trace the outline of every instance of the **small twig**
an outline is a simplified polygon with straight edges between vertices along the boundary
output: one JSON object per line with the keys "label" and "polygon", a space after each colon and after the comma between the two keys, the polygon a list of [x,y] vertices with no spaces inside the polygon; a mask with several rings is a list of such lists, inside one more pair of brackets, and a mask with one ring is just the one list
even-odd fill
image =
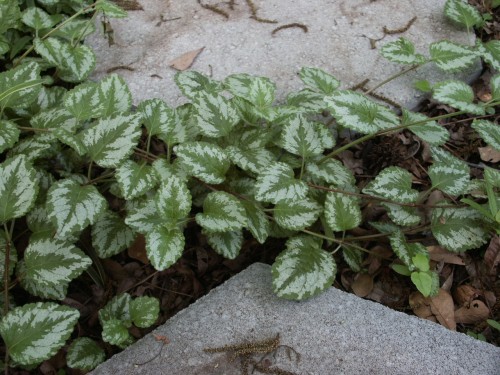
{"label": "small twig", "polygon": [[203,4],[201,0],[197,0],[201,7],[223,16],[227,19],[229,19],[229,14],[223,10],[215,6],[210,5],[206,4]]}
{"label": "small twig", "polygon": [[408,22],[404,27],[396,29],[388,29],[387,26],[383,26],[383,31],[385,35],[390,35],[399,34],[407,31],[417,19],[417,17],[415,16],[409,21]]}
{"label": "small twig", "polygon": [[118,66],[117,66],[107,69],[106,72],[109,73],[119,70],[122,70],[135,71],[135,69],[131,67],[124,65],[120,65]]}
{"label": "small twig", "polygon": [[286,24],[278,27],[274,29],[271,33],[273,35],[279,31],[284,29],[291,28],[300,28],[306,33],[308,32],[308,28],[306,25],[298,23],[289,23],[291,24]]}

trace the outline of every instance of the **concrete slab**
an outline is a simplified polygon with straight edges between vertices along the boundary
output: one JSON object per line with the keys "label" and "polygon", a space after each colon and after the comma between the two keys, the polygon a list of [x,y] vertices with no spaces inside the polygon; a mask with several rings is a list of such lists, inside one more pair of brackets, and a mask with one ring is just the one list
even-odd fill
{"label": "concrete slab", "polygon": [[[114,44],[110,46],[101,33],[96,33],[86,41],[96,49],[98,64],[93,78],[97,79],[112,70],[125,77],[133,93],[135,104],[144,99],[156,97],[164,99],[169,105],[175,106],[186,102],[172,80],[176,71],[168,63],[188,51],[205,47],[191,68],[220,80],[233,73],[246,73],[269,77],[278,85],[277,99],[281,100],[290,92],[304,87],[296,75],[302,66],[321,67],[341,80],[345,89],[370,78],[368,88],[399,71],[401,66],[388,62],[379,53],[380,46],[401,36],[414,42],[418,51],[428,56],[428,47],[431,42],[445,39],[472,44],[475,38],[447,23],[443,13],[445,0],[256,0],[252,0],[257,9],[257,16],[270,20],[277,20],[276,24],[258,22],[254,19],[246,0],[235,0],[234,11],[229,8],[230,1],[202,0],[203,4],[215,5],[227,13],[228,18],[203,7],[195,0],[172,1],[168,0],[138,0],[144,11],[130,11],[127,19],[110,21],[114,34]],[[411,88],[413,81],[424,78],[436,82],[450,77],[430,64],[381,88],[377,92],[407,107],[414,108],[422,99],[421,94]],[[417,18],[406,31],[388,35],[372,50],[369,38],[377,39],[383,36],[383,26],[392,31],[403,28],[415,17]],[[464,76],[468,81],[477,76],[480,63]],[[276,28],[289,24],[303,25],[288,28],[272,33]]]}
{"label": "concrete slab", "polygon": [[92,375],[140,374],[147,375],[236,375],[242,373],[238,361],[231,362],[229,355],[222,353],[209,354],[204,352],[204,348],[270,338],[280,333],[281,343],[292,347],[302,355],[298,363],[288,358],[284,348],[278,350],[277,358],[267,357],[274,365],[300,375],[359,374],[433,374],[500,375],[500,348],[473,339],[466,335],[450,331],[439,325],[394,311],[378,304],[332,288],[320,296],[300,303],[278,299],[272,294],[270,265],[254,264],[169,320],[153,333],[168,337],[170,343],[161,349],[161,354],[154,358],[160,351],[162,344],[151,334],[109,360],[93,371]]}

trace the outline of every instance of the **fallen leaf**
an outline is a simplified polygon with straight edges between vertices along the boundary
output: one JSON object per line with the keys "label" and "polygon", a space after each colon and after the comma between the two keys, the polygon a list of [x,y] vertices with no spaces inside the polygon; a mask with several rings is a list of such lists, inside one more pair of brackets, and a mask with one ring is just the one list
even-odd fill
{"label": "fallen leaf", "polygon": [[205,47],[203,47],[198,49],[187,52],[178,57],[170,62],[170,67],[180,71],[183,71],[187,69],[191,66],[198,55],[202,52]]}
{"label": "fallen leaf", "polygon": [[354,281],[351,286],[354,293],[359,297],[365,297],[369,294],[370,294],[373,289],[374,284],[372,276],[366,273],[361,273],[356,276],[356,277]]}
{"label": "fallen leaf", "polygon": [[430,255],[430,259],[437,262],[441,262],[458,265],[465,265],[463,259],[458,255],[447,250],[440,246],[428,246],[427,249]]}
{"label": "fallen leaf", "polygon": [[471,303],[474,299],[478,297],[478,291],[473,287],[469,285],[461,285],[456,288],[456,289],[453,295],[458,306],[462,306],[469,307]]}
{"label": "fallen leaf", "polygon": [[494,149],[490,146],[486,146],[488,147],[480,147],[478,148],[481,159],[484,161],[492,163],[496,163],[500,162],[500,152]]}
{"label": "fallen leaf", "polygon": [[484,259],[485,265],[487,269],[492,276],[497,274],[497,267],[500,262],[500,236],[494,236],[491,240],[489,245],[485,252]]}
{"label": "fallen leaf", "polygon": [[450,293],[441,288],[436,296],[430,298],[430,304],[431,310],[440,324],[451,330],[456,331],[456,325],[454,309],[454,304],[453,299]]}
{"label": "fallen leaf", "polygon": [[457,323],[468,324],[475,324],[481,322],[489,318],[490,312],[489,308],[480,300],[473,300],[468,308],[464,306],[455,311],[455,320]]}
{"label": "fallen leaf", "polygon": [[138,260],[144,264],[149,264],[149,259],[147,258],[147,254],[145,246],[145,239],[143,235],[142,234],[138,234],[134,242],[129,246],[128,251],[128,255],[132,258]]}
{"label": "fallen leaf", "polygon": [[417,316],[421,318],[435,321],[435,318],[433,318],[433,314],[430,307],[429,303],[429,299],[425,297],[419,292],[413,292],[409,297],[409,305],[415,314]]}
{"label": "fallen leaf", "polygon": [[170,340],[166,336],[153,333],[153,335],[156,341],[163,342],[165,344],[169,344],[170,342]]}

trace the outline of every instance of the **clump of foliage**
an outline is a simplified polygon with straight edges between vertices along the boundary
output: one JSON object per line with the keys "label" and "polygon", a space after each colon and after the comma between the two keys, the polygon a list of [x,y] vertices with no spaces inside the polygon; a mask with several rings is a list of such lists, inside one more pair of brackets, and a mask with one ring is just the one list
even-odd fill
{"label": "clump of foliage", "polygon": [[[408,276],[425,297],[437,293],[440,286],[425,245],[408,240],[408,235],[424,234],[452,252],[462,252],[483,246],[495,232],[500,233],[500,171],[486,167],[483,178],[471,180],[468,164],[441,147],[449,138],[448,131],[437,123],[440,118],[469,114],[483,116],[471,125],[484,141],[500,152],[499,126],[486,118],[500,102],[500,74],[491,79],[491,100],[475,103],[472,88],[464,82],[452,79],[434,84],[420,82],[436,100],[458,110],[452,114],[432,118],[404,109],[401,115],[355,91],[341,89],[338,79],[317,68],[303,68],[299,74],[306,88],[288,95],[286,103],[275,105],[275,84],[267,78],[235,73],[220,82],[193,71],[177,73],[176,83],[190,102],[174,109],[159,99],[145,100],[133,110],[131,93],[121,76],[111,74],[99,82],[86,81],[95,64],[94,53],[80,41],[94,30],[93,20],[99,12],[113,18],[126,16],[115,4],[102,0],[90,3],[75,0],[27,2],[7,1],[0,2],[0,53],[3,57],[0,78],[0,222],[4,229],[0,239],[0,266],[3,292],[0,332],[7,348],[4,366],[32,367],[51,357],[67,342],[80,315],[77,309],[54,302],[64,300],[70,282],[99,262],[78,246],[83,231],[90,226],[93,253],[99,258],[109,258],[127,249],[139,233],[145,236],[148,260],[159,271],[172,266],[184,252],[186,227],[197,226],[215,251],[230,259],[237,257],[247,232],[263,245],[269,237],[287,238],[285,247],[272,266],[273,288],[278,297],[295,300],[310,298],[331,286],[336,275],[335,254],[339,253],[354,271],[362,269],[364,249],[353,229],[369,225],[388,237],[398,260],[392,268]],[[407,130],[429,144],[433,162],[418,190],[409,171],[395,165],[384,169],[367,184],[360,188],[352,171],[335,158],[343,151],[374,138]],[[416,53],[411,41],[401,38],[384,46],[381,54],[391,61],[408,65],[407,72],[430,63],[447,72],[465,70],[480,58],[497,71],[500,65],[499,40],[467,46],[444,40],[431,44],[428,57]],[[157,299],[122,294],[113,298],[99,313],[104,341],[123,348],[132,342],[129,327],[148,327],[155,323],[160,308]],[[66,360],[69,366],[89,371],[104,359],[104,351],[91,338],[79,337],[70,343]],[[447,1],[446,15],[468,29],[484,21],[461,1]],[[360,210],[368,203],[382,207],[387,213],[387,220],[365,223]],[[9,290],[16,285],[43,301],[19,306]],[[429,194],[439,190],[446,198],[436,204],[426,204]],[[346,129],[359,134],[348,143],[336,144]],[[16,250],[14,238],[30,235],[27,247]],[[152,143],[160,145],[165,152],[151,152]]]}

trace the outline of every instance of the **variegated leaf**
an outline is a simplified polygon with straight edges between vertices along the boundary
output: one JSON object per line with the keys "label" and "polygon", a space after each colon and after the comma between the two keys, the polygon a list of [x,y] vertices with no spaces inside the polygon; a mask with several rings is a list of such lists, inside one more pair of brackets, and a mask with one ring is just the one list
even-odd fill
{"label": "variegated leaf", "polygon": [[85,146],[79,137],[71,132],[63,128],[53,129],[52,133],[61,143],[68,146],[76,152],[79,156],[83,156],[86,154],[87,150]]}
{"label": "variegated leaf", "polygon": [[404,38],[401,37],[396,40],[388,43],[383,46],[381,50],[381,54],[390,61],[402,64],[417,64],[419,65],[425,62],[425,58],[423,55],[415,53],[415,48],[412,42]]}
{"label": "variegated leaf", "polygon": [[295,179],[292,168],[287,164],[280,162],[276,162],[271,164],[259,174],[255,187],[256,191],[255,196],[257,200],[265,202],[277,203],[305,198],[308,191],[308,186],[302,181]]}
{"label": "variegated leaf", "polygon": [[121,293],[112,298],[103,308],[99,310],[98,315],[99,321],[101,325],[106,321],[113,319],[117,319],[123,322],[126,326],[130,326],[131,323],[130,306],[132,298],[129,293]]}
{"label": "variegated leaf", "polygon": [[16,143],[12,149],[11,148],[8,155],[11,157],[22,156],[26,157],[26,161],[33,162],[38,159],[43,158],[48,158],[52,155],[54,155],[54,143],[55,139],[53,135],[49,133],[45,133],[37,134],[27,137],[20,141]]}
{"label": "variegated leaf", "polygon": [[209,137],[216,138],[227,136],[238,123],[240,120],[237,109],[232,102],[221,95],[208,92],[199,92],[193,102],[193,112],[196,124],[202,134]]}
{"label": "variegated leaf", "polygon": [[154,324],[158,318],[160,310],[159,300],[154,297],[145,296],[141,296],[132,300],[130,306],[130,314],[134,325],[140,328],[147,328]]}
{"label": "variegated leaf", "polygon": [[433,210],[431,218],[431,229],[434,236],[440,245],[453,252],[464,252],[464,251],[477,248],[486,243],[490,237],[487,228],[481,220],[481,214],[472,208],[437,208]]}
{"label": "variegated leaf", "polygon": [[304,83],[309,88],[320,93],[328,95],[332,94],[340,85],[340,81],[330,74],[321,69],[317,68],[309,67],[304,67],[300,70],[299,75],[301,79]]}
{"label": "variegated leaf", "polygon": [[244,73],[234,74],[227,77],[224,81],[224,83],[232,94],[248,101],[258,108],[265,108],[271,106],[275,98],[275,85],[269,78],[252,76]]}
{"label": "variegated leaf", "polygon": [[486,43],[482,43],[479,41],[477,41],[478,46],[478,50],[482,58],[496,71],[500,70],[500,40],[491,40]]}
{"label": "variegated leaf", "polygon": [[420,123],[416,125],[407,126],[409,127],[407,128],[420,138],[426,142],[433,145],[441,145],[445,143],[449,138],[449,133],[445,128],[441,126],[435,121],[430,121],[424,122],[428,118],[422,114],[409,111],[403,108],[402,125],[409,125],[413,123]]}
{"label": "variegated leaf", "polygon": [[54,355],[63,346],[70,335],[80,315],[76,309],[50,302],[38,302],[14,308],[0,321],[0,332],[10,356],[17,363],[25,366],[38,364]]}
{"label": "variegated leaf", "polygon": [[153,170],[155,174],[158,181],[166,181],[173,176],[178,178],[185,182],[188,181],[189,177],[187,173],[177,161],[177,159],[171,164],[166,160],[162,158],[157,158],[152,164]]}
{"label": "variegated leaf", "polygon": [[500,73],[498,73],[491,78],[490,83],[492,98],[492,100],[499,101],[500,99]]}
{"label": "variegated leaf", "polygon": [[474,97],[474,93],[471,87],[464,82],[453,80],[441,82],[433,86],[433,98],[438,101],[449,105],[457,109],[474,114],[481,115],[485,115],[485,110],[483,106],[473,103]]}
{"label": "variegated leaf", "polygon": [[92,239],[92,244],[97,253],[100,258],[108,258],[119,253],[131,245],[135,238],[134,232],[125,224],[123,219],[117,214],[111,211],[106,211],[102,213],[92,227],[91,235]]}
{"label": "variegated leaf", "polygon": [[178,221],[187,217],[191,209],[192,203],[192,199],[191,194],[185,182],[176,176],[172,176],[161,185],[156,195],[155,200],[158,215],[164,220],[164,225],[171,227],[178,225]]}
{"label": "variegated leaf", "polygon": [[304,199],[289,201],[277,204],[274,208],[273,215],[276,223],[286,229],[300,231],[311,225],[317,220],[322,211],[322,207],[317,202],[309,198]]}
{"label": "variegated leaf", "polygon": [[88,154],[95,163],[104,168],[116,168],[133,152],[133,148],[137,145],[138,140],[141,134],[139,116],[135,115],[119,115],[112,118],[102,119],[86,130],[80,133],[81,139],[88,150]]}
{"label": "variegated leaf", "polygon": [[470,179],[470,171],[468,165],[463,161],[457,158],[440,148],[431,146],[431,150],[434,161],[433,165],[428,168],[428,174],[432,182],[432,189],[438,189],[448,194],[456,196],[467,193]]}
{"label": "variegated leaf", "polygon": [[202,92],[207,92],[216,93],[221,90],[221,86],[220,82],[214,80],[197,72],[193,71],[185,71],[181,72],[178,72],[174,77],[175,82],[184,95],[188,98],[193,100]]}
{"label": "variegated leaf", "polygon": [[500,124],[496,123],[486,120],[479,120],[475,119],[472,123],[471,127],[476,130],[484,141],[498,151],[500,151]]}
{"label": "variegated leaf", "polygon": [[24,156],[16,156],[11,158],[7,158],[0,166],[0,202],[0,223],[5,223],[12,219],[24,216],[31,208],[35,202],[38,192],[38,180],[34,169]]}
{"label": "variegated leaf", "polygon": [[[20,284],[22,288],[32,295],[40,298],[47,299],[62,300],[67,297],[67,293],[69,282],[63,282],[54,285],[40,284],[34,280],[30,278],[26,277],[26,267],[23,259],[18,264],[16,268],[16,275],[20,281]],[[31,239],[33,236],[29,238]]]}
{"label": "variegated leaf", "polygon": [[105,351],[93,340],[87,337],[80,337],[75,339],[68,348],[66,359],[68,367],[85,371],[90,371],[96,367],[105,360]]}
{"label": "variegated leaf", "polygon": [[21,17],[21,12],[18,3],[14,2],[0,2],[0,34],[4,34],[7,30],[11,28],[15,28],[19,27],[19,21]]}
{"label": "variegated leaf", "polygon": [[93,82],[86,82],[75,87],[64,95],[64,106],[76,119],[83,121],[99,117],[103,110],[103,103],[100,102],[99,91],[99,85]]}
{"label": "variegated leaf", "polygon": [[65,19],[64,23],[58,25],[57,29],[51,30],[51,36],[61,38],[70,41],[80,40],[84,40],[88,36],[96,32],[96,24],[89,19],[81,18],[83,19]]}
{"label": "variegated leaf", "polygon": [[118,5],[111,1],[104,0],[106,1],[100,1],[95,3],[95,8],[96,12],[101,12],[106,16],[110,18],[126,18],[127,16],[127,12],[122,8]]}
{"label": "variegated leaf", "polygon": [[159,271],[162,271],[168,268],[172,265],[181,257],[185,244],[185,239],[183,234],[178,228],[169,229],[162,227],[157,227],[149,232],[147,232],[145,236],[146,240],[146,248],[147,256],[154,268]]}
{"label": "variegated leaf", "polygon": [[303,158],[314,156],[323,153],[324,149],[321,139],[321,135],[317,130],[313,122],[309,121],[304,115],[296,115],[288,118],[284,125],[283,125],[280,142],[283,148],[290,153],[301,156]]}
{"label": "variegated leaf", "polygon": [[449,72],[461,71],[471,66],[478,58],[478,54],[473,49],[463,45],[445,40],[444,40],[430,44],[430,53],[432,61],[442,70]]}
{"label": "variegated leaf", "polygon": [[51,288],[55,287],[60,284],[68,283],[77,277],[92,264],[92,260],[79,249],[65,241],[47,237],[45,238],[38,238],[30,243],[26,249],[24,256],[26,271],[25,277],[29,279],[34,283]]}
{"label": "variegated leaf", "polygon": [[412,207],[403,206],[395,204],[387,203],[381,203],[381,205],[385,207],[388,211],[388,215],[393,222],[399,225],[404,226],[414,226],[419,224],[421,220],[421,217],[418,212],[416,208]]}
{"label": "variegated leaf", "polygon": [[107,320],[102,323],[102,337],[104,341],[112,345],[125,346],[124,344],[131,341],[131,336],[126,325],[125,326],[124,322],[118,319],[114,318]]}
{"label": "variegated leaf", "polygon": [[307,113],[315,114],[320,113],[327,107],[324,99],[324,95],[320,93],[311,91],[306,89],[296,92],[292,92],[287,95],[287,104],[291,106],[298,107]]}
{"label": "variegated leaf", "polygon": [[54,107],[41,111],[31,118],[30,123],[33,128],[50,129],[63,129],[69,132],[74,133],[78,129],[79,125],[79,121],[70,111],[65,108],[61,107]]}
{"label": "variegated leaf", "polygon": [[230,162],[226,151],[214,144],[206,142],[187,142],[174,147],[174,151],[183,167],[191,175],[196,177],[209,184],[219,184],[224,182],[226,173],[230,166]]}
{"label": "variegated leaf", "polygon": [[363,254],[361,251],[348,246],[343,246],[342,249],[342,255],[345,261],[349,266],[350,269],[355,272],[359,272],[362,270],[363,266]]}
{"label": "variegated leaf", "polygon": [[259,204],[249,201],[241,201],[245,209],[247,220],[247,227],[248,229],[254,237],[260,244],[264,244],[266,240],[269,235],[270,229],[270,225],[269,220],[264,212],[262,208]]}
{"label": "variegated leaf", "polygon": [[260,147],[256,148],[250,148],[234,146],[231,146],[226,149],[228,155],[232,162],[242,169],[256,174],[260,173],[263,169],[274,161],[274,157],[272,153],[268,150]]}
{"label": "variegated leaf", "polygon": [[66,237],[71,234],[79,233],[89,225],[94,224],[99,217],[104,211],[107,205],[106,200],[93,185],[81,186],[72,179],[63,179],[53,184],[49,190],[47,200],[47,210],[49,214],[49,218],[57,228],[56,237],[61,239]]}
{"label": "variegated leaf", "polygon": [[304,236],[297,236],[289,239],[286,244],[287,249],[280,254],[276,259],[272,267],[273,290],[279,297],[292,300],[304,300],[320,293],[332,285],[336,272],[336,265],[331,254],[321,249],[321,242],[312,237]]}
{"label": "variegated leaf", "polygon": [[203,213],[198,213],[195,218],[197,223],[206,230],[210,232],[220,232],[235,231],[240,229],[247,225],[247,219],[245,209],[241,202],[237,198],[230,194],[222,191],[216,191],[208,194],[203,203]]}
{"label": "variegated leaf", "polygon": [[418,197],[418,191],[411,188],[412,182],[412,174],[400,167],[388,167],[381,171],[377,177],[373,180],[363,189],[363,193],[378,196],[401,203],[411,203],[416,201]]}
{"label": "variegated leaf", "polygon": [[156,177],[152,168],[152,167],[143,162],[144,163],[139,164],[131,160],[127,160],[117,168],[115,174],[116,180],[124,198],[128,200],[139,197],[143,195],[154,187],[156,183]]}
{"label": "variegated leaf", "polygon": [[407,243],[406,239],[403,233],[399,230],[390,235],[390,240],[391,246],[393,250],[401,261],[411,270],[409,271],[413,271],[417,268],[413,264],[412,258],[419,254],[424,256],[429,260],[429,254],[426,248],[422,244],[418,243]]}
{"label": "variegated leaf", "polygon": [[101,115],[103,117],[108,117],[129,112],[132,102],[132,95],[126,83],[123,78],[115,74],[112,74],[107,76],[98,83],[98,95],[100,104],[102,108]]}
{"label": "variegated leaf", "polygon": [[235,259],[238,255],[242,246],[243,242],[243,235],[241,229],[236,231],[218,232],[210,232],[206,233],[207,239],[208,244],[219,254],[223,256],[228,259]]}
{"label": "variegated leaf", "polygon": [[165,221],[158,214],[158,209],[155,200],[149,199],[136,204],[128,210],[128,214],[125,220],[126,224],[135,231],[140,233],[145,234],[163,225]]}
{"label": "variegated leaf", "polygon": [[472,29],[472,27],[480,25],[484,21],[479,11],[473,6],[469,4],[463,0],[447,0],[445,6],[444,12],[447,18],[448,18],[457,24],[464,27],[468,30]]}
{"label": "variegated leaf", "polygon": [[37,7],[28,7],[23,13],[21,19],[24,24],[38,31],[39,30],[51,28],[55,25],[62,20],[62,15],[56,14],[51,15],[46,12],[42,9]]}
{"label": "variegated leaf", "polygon": [[44,80],[40,78],[40,65],[34,62],[27,62],[16,67],[0,73],[0,109],[3,113],[4,108],[24,108],[28,106],[33,102],[36,101],[41,91]]}
{"label": "variegated leaf", "polygon": [[306,172],[311,175],[315,183],[324,183],[331,184],[336,187],[350,186],[355,184],[355,179],[352,171],[343,165],[343,163],[338,160],[333,159],[329,159],[320,164],[318,164],[311,162],[306,164]]}
{"label": "variegated leaf", "polygon": [[361,222],[362,217],[359,202],[359,198],[357,197],[335,192],[327,192],[324,208],[324,216],[327,224],[332,231],[345,231],[357,227]]}
{"label": "variegated leaf", "polygon": [[333,92],[333,94],[325,98],[328,107],[332,112],[332,116],[343,126],[364,134],[373,134],[381,130],[397,126],[399,122],[398,117],[389,109],[370,100],[365,96],[357,92],[346,90]]}
{"label": "variegated leaf", "polygon": [[20,131],[17,126],[13,122],[5,120],[0,120],[0,153],[2,153],[6,150],[12,147],[19,139]]}

